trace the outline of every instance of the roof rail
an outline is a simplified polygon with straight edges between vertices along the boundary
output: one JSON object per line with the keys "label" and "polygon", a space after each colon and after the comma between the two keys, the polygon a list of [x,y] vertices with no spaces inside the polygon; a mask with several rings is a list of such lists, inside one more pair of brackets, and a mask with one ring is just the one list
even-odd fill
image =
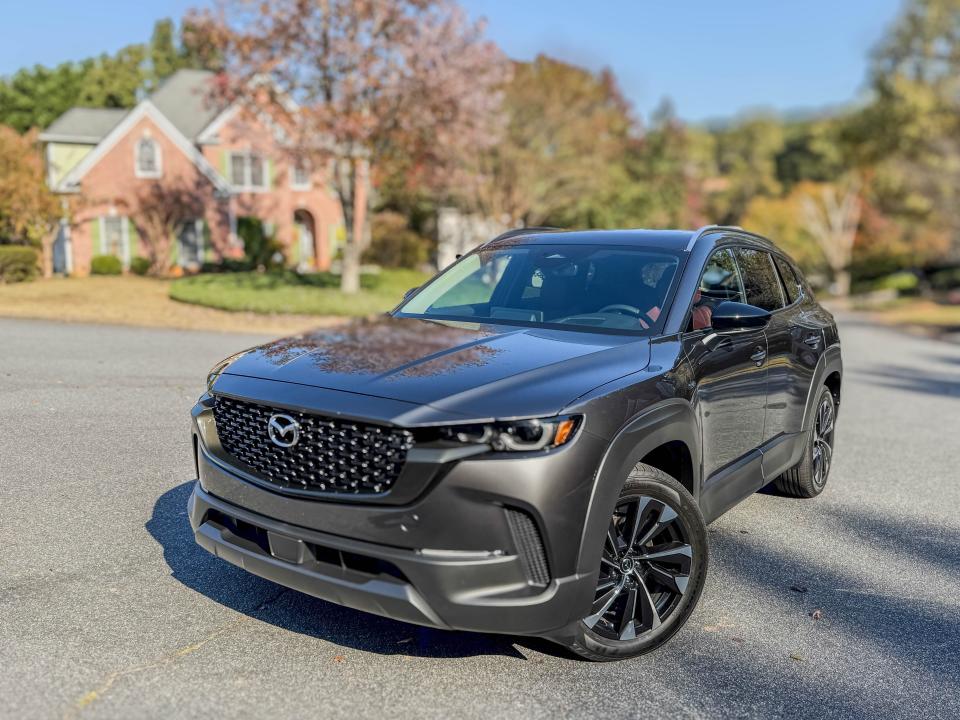
{"label": "roof rail", "polygon": [[561,231],[561,228],[546,226],[531,226],[529,227],[515,228],[506,231],[483,244],[486,244],[514,237],[537,232],[548,232]]}
{"label": "roof rail", "polygon": [[711,224],[700,227],[693,233],[685,249],[688,253],[700,238],[709,232],[720,230],[732,230],[743,231],[743,228],[739,226]]}

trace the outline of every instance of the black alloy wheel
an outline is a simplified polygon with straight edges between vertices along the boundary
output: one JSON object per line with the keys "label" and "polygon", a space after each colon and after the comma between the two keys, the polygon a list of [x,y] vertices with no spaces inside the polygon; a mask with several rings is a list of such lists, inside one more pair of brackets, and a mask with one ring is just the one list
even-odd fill
{"label": "black alloy wheel", "polygon": [[598,577],[592,601],[583,617],[552,638],[589,660],[606,661],[634,657],[656,649],[680,629],[695,608],[705,581],[708,561],[708,547],[705,523],[696,501],[678,481],[656,468],[639,463],[632,469],[617,498],[600,550]]}
{"label": "black alloy wheel", "polygon": [[835,428],[837,408],[837,399],[829,388],[822,387],[815,408],[812,425],[808,433],[803,455],[797,465],[789,469],[776,479],[775,486],[782,494],[800,498],[814,498],[824,490],[831,470],[835,443]]}
{"label": "black alloy wheel", "polygon": [[828,392],[822,396],[817,411],[814,425],[813,450],[812,458],[813,464],[813,482],[816,487],[822,489],[826,483],[832,463],[835,414],[833,399]]}
{"label": "black alloy wheel", "polygon": [[601,570],[591,614],[584,619],[585,626],[604,637],[615,640],[631,640],[643,633],[658,628],[678,605],[687,589],[693,553],[686,529],[677,512],[665,502],[646,496],[626,498],[618,504],[612,518],[601,558]]}

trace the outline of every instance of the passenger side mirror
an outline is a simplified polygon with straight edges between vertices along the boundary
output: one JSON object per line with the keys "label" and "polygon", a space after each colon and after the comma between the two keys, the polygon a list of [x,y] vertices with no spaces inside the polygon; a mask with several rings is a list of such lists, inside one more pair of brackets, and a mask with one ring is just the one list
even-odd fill
{"label": "passenger side mirror", "polygon": [[768,323],[771,316],[770,312],[761,308],[747,304],[729,301],[724,301],[714,308],[711,319],[712,328],[716,331],[764,328]]}

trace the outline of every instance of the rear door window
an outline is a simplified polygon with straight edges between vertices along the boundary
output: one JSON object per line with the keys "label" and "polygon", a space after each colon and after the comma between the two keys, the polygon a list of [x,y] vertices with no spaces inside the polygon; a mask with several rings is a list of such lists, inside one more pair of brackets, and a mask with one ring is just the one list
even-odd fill
{"label": "rear door window", "polygon": [[785,306],[782,287],[771,257],[769,253],[763,251],[745,248],[737,248],[736,254],[745,290],[747,303],[772,312]]}

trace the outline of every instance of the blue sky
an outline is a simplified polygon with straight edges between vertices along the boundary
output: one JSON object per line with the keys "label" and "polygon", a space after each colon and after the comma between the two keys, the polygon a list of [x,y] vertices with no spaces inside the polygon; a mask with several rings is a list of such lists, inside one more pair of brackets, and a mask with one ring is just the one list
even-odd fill
{"label": "blue sky", "polygon": [[[611,67],[640,114],[645,116],[665,94],[673,98],[680,116],[697,121],[760,108],[778,110],[811,109],[851,102],[863,89],[868,54],[901,6],[901,0],[805,0],[799,3],[766,0],[592,0],[461,0],[473,17],[487,16],[489,33],[513,58],[530,59],[540,51],[593,68]],[[199,0],[20,0],[5,3],[3,24],[0,28],[0,74],[9,74],[24,65],[51,64],[108,51],[148,38],[154,19],[167,16],[177,18]]]}

